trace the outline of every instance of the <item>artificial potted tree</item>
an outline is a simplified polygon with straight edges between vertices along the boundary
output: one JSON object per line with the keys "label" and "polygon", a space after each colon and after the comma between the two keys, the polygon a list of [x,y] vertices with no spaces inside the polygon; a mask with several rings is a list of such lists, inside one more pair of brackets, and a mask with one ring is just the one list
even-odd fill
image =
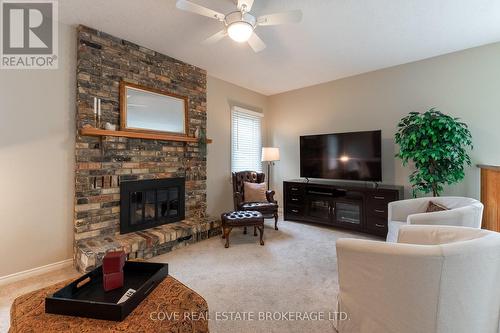
{"label": "artificial potted tree", "polygon": [[409,177],[413,192],[415,198],[418,192],[431,193],[438,197],[443,190],[443,184],[455,184],[464,178],[465,165],[471,166],[471,161],[467,151],[473,147],[471,134],[467,125],[458,119],[442,113],[434,108],[424,113],[412,112],[398,123],[398,130],[395,136],[395,142],[399,145],[400,149],[396,156],[402,160],[403,165],[407,166],[409,161],[413,162],[416,169]]}

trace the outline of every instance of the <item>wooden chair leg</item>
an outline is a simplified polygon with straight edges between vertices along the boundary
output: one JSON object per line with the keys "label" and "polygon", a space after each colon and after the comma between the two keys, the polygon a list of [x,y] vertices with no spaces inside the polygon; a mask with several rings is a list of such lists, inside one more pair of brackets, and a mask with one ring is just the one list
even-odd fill
{"label": "wooden chair leg", "polygon": [[260,235],[260,245],[263,246],[264,244],[263,235],[264,231],[264,227],[263,225],[259,227],[258,227]]}
{"label": "wooden chair leg", "polygon": [[229,246],[229,235],[232,229],[233,228],[225,228],[224,231],[224,236],[225,236],[224,238],[226,239],[225,248],[228,248]]}
{"label": "wooden chair leg", "polygon": [[278,230],[277,224],[278,222],[278,215],[277,211],[274,215],[275,221],[275,230]]}
{"label": "wooden chair leg", "polygon": [[254,236],[257,236],[257,226],[254,226]]}

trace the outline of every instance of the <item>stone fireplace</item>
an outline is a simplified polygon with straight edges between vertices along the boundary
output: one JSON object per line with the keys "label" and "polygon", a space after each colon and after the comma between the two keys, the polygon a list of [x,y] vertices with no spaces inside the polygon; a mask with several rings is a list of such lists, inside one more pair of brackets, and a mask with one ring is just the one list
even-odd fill
{"label": "stone fireplace", "polygon": [[120,233],[124,234],[136,231],[144,230],[165,224],[184,220],[185,214],[185,178],[169,178],[167,179],[160,179],[129,181],[121,182],[120,187]]}
{"label": "stone fireplace", "polygon": [[[188,142],[168,141],[110,136],[88,136],[80,134],[82,129],[96,127],[93,105],[95,97],[101,99],[102,122],[120,126],[120,82],[124,81],[186,97],[188,101],[188,135],[193,138],[197,129],[206,131],[206,74],[204,70],[130,42],[84,26],[79,26],[77,30],[77,95],[75,156],[74,257],[76,267],[81,271],[88,271],[99,265],[105,252],[123,248],[130,258],[148,258],[220,233],[220,220],[206,216],[206,142]],[[161,190],[162,186],[174,179],[183,179],[183,188]],[[128,221],[123,216],[135,210]],[[147,187],[134,190],[137,183]],[[152,189],[152,184],[161,189]],[[127,223],[128,227],[123,228],[123,223]]]}

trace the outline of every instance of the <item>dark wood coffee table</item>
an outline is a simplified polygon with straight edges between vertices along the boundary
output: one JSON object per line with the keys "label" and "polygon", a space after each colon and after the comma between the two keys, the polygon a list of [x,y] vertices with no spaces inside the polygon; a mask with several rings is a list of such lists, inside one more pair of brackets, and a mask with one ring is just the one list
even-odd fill
{"label": "dark wood coffee table", "polygon": [[258,229],[260,234],[260,245],[264,245],[263,237],[264,227],[264,217],[260,212],[256,211],[232,211],[234,212],[223,213],[221,217],[223,232],[222,238],[226,239],[225,247],[228,248],[229,246],[229,235],[233,227],[244,227],[244,233],[246,234],[247,227],[252,226],[254,227],[254,236],[257,236],[256,229]]}

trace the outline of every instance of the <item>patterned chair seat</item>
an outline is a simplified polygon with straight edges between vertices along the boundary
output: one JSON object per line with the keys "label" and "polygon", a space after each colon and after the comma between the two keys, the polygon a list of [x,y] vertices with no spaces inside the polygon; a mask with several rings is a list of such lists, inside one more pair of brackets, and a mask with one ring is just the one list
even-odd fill
{"label": "patterned chair seat", "polygon": [[223,225],[230,226],[250,226],[255,224],[259,224],[259,225],[263,224],[263,216],[260,212],[256,211],[237,211],[233,212],[222,214],[221,218]]}
{"label": "patterned chair seat", "polygon": [[249,202],[247,203],[243,203],[240,207],[242,210],[247,211],[258,211],[262,213],[263,214],[273,214],[278,211],[278,206],[276,203],[268,202]]}
{"label": "patterned chair seat", "polygon": [[257,228],[260,233],[260,244],[264,245],[263,237],[264,227],[264,218],[262,213],[257,211],[234,211],[230,212],[221,214],[221,218],[223,231],[223,236],[221,237],[226,239],[225,247],[228,248],[229,246],[229,236],[233,227],[244,227],[244,234],[246,234],[248,226],[254,226],[254,236],[257,236]]}

